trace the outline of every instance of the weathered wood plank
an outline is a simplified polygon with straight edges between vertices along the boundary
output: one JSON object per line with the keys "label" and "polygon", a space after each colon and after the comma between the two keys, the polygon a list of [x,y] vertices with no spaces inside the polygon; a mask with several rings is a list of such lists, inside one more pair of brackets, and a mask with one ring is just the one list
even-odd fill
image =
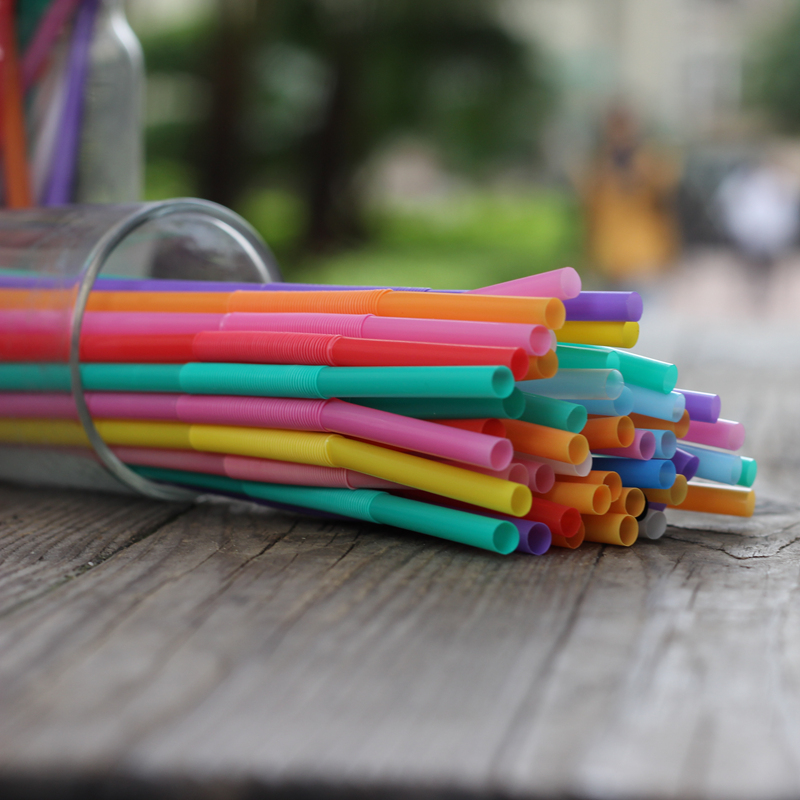
{"label": "weathered wood plank", "polygon": [[200,506],[0,622],[0,766],[9,769],[114,770],[142,775],[247,776],[264,782],[314,780],[330,784],[439,785],[479,792],[500,790],[532,796],[781,797],[799,790],[800,734],[790,719],[799,699],[791,668],[799,645],[792,605],[800,572],[800,546],[788,540],[776,555],[770,537],[758,537],[734,553],[728,533],[673,531],[669,540],[625,550],[595,546],[540,558],[500,557],[393,531]]}
{"label": "weathered wood plank", "polygon": [[64,491],[43,491],[0,485],[0,617],[82,573],[98,565],[120,550],[148,535],[185,509],[186,505],[160,503],[139,498],[121,497],[107,494],[79,493]]}

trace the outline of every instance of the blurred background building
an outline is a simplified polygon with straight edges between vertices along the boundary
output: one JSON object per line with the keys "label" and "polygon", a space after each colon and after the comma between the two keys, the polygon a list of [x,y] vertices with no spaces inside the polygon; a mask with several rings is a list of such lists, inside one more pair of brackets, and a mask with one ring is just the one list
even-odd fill
{"label": "blurred background building", "polygon": [[[800,164],[800,5],[794,0],[236,0],[139,0],[129,5],[129,17],[143,43],[147,62],[147,194],[152,198],[190,194],[207,197],[235,208],[253,222],[276,251],[288,278],[355,283],[412,284],[467,288],[569,263],[584,271],[588,282],[633,281],[697,260],[698,252],[748,262],[729,224],[721,187],[734,174],[740,186],[757,173],[748,198],[768,184],[762,170],[769,169],[785,189],[755,198],[762,210],[770,202],[796,203]],[[778,262],[793,249],[796,225],[791,232],[771,258]],[[795,206],[781,209],[784,218],[800,214]]]}

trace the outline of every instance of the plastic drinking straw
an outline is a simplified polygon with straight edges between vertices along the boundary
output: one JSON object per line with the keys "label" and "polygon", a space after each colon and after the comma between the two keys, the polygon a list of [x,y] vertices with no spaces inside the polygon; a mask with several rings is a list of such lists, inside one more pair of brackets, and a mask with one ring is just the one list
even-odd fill
{"label": "plastic drinking straw", "polygon": [[622,482],[618,473],[611,471],[595,470],[591,470],[586,476],[562,475],[557,476],[559,481],[598,484],[602,484],[608,486],[611,496],[612,503],[617,501],[621,495],[623,490]]}
{"label": "plastic drinking straw", "polygon": [[608,417],[599,417],[588,420],[582,431],[588,442],[590,449],[595,450],[601,448],[618,447],[627,447],[634,443],[635,431],[633,423],[628,416],[610,416]]}
{"label": "plastic drinking straw", "polygon": [[558,344],[556,349],[560,367],[571,369],[614,369],[619,370],[620,360],[618,352],[609,348],[598,348],[569,344]]}
{"label": "plastic drinking straw", "polygon": [[5,193],[5,204],[11,208],[21,208],[31,206],[33,201],[28,167],[26,135],[14,21],[14,0],[0,0],[0,48],[2,52],[0,62],[0,101],[3,105],[0,120],[2,131],[3,172]]}
{"label": "plastic drinking straw", "polygon": [[745,439],[745,428],[741,423],[720,418],[714,423],[710,423],[691,420],[688,431],[683,438],[687,441],[732,451],[736,451],[742,447]]}
{"label": "plastic drinking straw", "polygon": [[626,514],[636,518],[645,511],[646,505],[646,499],[642,490],[636,487],[623,487],[620,495],[616,500],[612,502],[608,510],[611,513]]}
{"label": "plastic drinking straw", "polygon": [[549,379],[556,375],[559,368],[559,362],[555,351],[551,350],[545,355],[538,357],[529,357],[528,366],[526,373],[521,379],[525,380]]}
{"label": "plastic drinking straw", "polygon": [[699,458],[678,447],[675,454],[671,459],[675,465],[677,473],[683,475],[687,480],[691,480],[696,474],[699,467]]}
{"label": "plastic drinking straw", "polygon": [[633,413],[657,418],[675,423],[681,421],[685,408],[685,399],[684,395],[676,391],[666,394],[632,384],[627,387],[632,391],[634,403]]}
{"label": "plastic drinking straw", "polygon": [[598,400],[576,399],[568,399],[567,402],[573,402],[581,405],[587,410],[588,414],[608,416],[622,416],[631,415],[633,407],[633,394],[628,387],[623,387],[621,394],[614,400]]}
{"label": "plastic drinking straw", "polygon": [[[528,473],[524,466],[519,462],[514,461],[502,469],[496,470],[456,461],[443,459],[433,456],[432,459],[443,463],[477,472],[481,474],[488,475],[505,480],[528,485]],[[400,490],[408,487],[399,487]]]}
{"label": "plastic drinking straw", "polygon": [[553,535],[563,536],[568,538],[578,532],[581,520],[581,516],[576,509],[541,498],[533,498],[531,508],[525,516],[526,519],[542,522],[547,525]]}
{"label": "plastic drinking straw", "polygon": [[23,91],[27,92],[38,78],[54,45],[59,37],[61,32],[79,4],[81,0],[53,0],[43,15],[21,59],[21,76]]}
{"label": "plastic drinking straw", "polygon": [[732,485],[738,484],[743,470],[741,457],[731,453],[710,450],[699,446],[686,444],[682,441],[681,449],[699,458],[699,465],[696,473],[697,477]]}
{"label": "plastic drinking straw", "polygon": [[581,291],[577,297],[564,300],[567,317],[569,321],[631,321],[638,322],[641,318],[643,310],[643,304],[641,296],[636,292],[614,291]]}
{"label": "plastic drinking straw", "polygon": [[674,422],[636,413],[632,413],[629,415],[637,428],[646,429],[670,430],[675,434],[677,439],[683,439],[688,431],[690,421],[688,413],[685,411],[678,422]]}
{"label": "plastic drinking straw", "polygon": [[[87,335],[80,338],[80,359],[86,362],[162,363],[219,362],[345,366],[439,366],[500,365],[508,367],[516,379],[524,378],[528,370],[528,357],[522,349],[431,343],[414,343],[346,337],[340,335],[276,332],[215,331],[190,334],[148,335]],[[17,346],[17,360],[24,361],[25,349],[24,341]],[[3,338],[15,334],[0,334],[0,346]]]}
{"label": "plastic drinking straw", "polygon": [[672,392],[677,384],[678,372],[676,365],[643,356],[638,354],[622,351],[618,353],[620,361],[620,370],[626,383],[657,391],[666,394]]}
{"label": "plastic drinking straw", "polygon": [[574,321],[568,321],[555,333],[558,343],[567,343],[608,346],[623,348],[632,348],[638,340],[639,334],[639,323],[635,322]]}
{"label": "plastic drinking straw", "polygon": [[273,501],[335,513],[374,523],[398,527],[477,547],[501,554],[508,554],[516,548],[519,538],[517,530],[510,522],[421,502],[367,489],[352,490],[300,487],[232,480],[215,476],[204,476],[194,473],[141,467],[136,470],[150,479],[174,482],[214,489],[220,489],[269,501]]}
{"label": "plastic drinking straw", "polygon": [[575,550],[585,541],[585,527],[582,520],[578,532],[571,537],[552,535],[551,540],[551,545]]}
{"label": "plastic drinking straw", "polygon": [[[99,391],[172,392],[196,394],[326,398],[331,397],[428,397],[440,399],[450,397],[480,397],[502,399],[513,391],[513,377],[506,367],[329,367],[282,365],[256,365],[192,363],[184,365],[160,364],[88,364],[80,366],[84,389]],[[69,366],[60,364],[0,364],[0,389],[8,391],[69,391]]]}
{"label": "plastic drinking straw", "polygon": [[68,63],[65,101],[55,151],[53,157],[52,172],[44,199],[44,205],[63,205],[71,202],[75,172],[78,160],[85,88],[87,82],[91,44],[95,19],[99,5],[99,0],[84,0],[77,12]]}
{"label": "plastic drinking straw", "polygon": [[587,413],[583,406],[557,399],[525,393],[524,397],[525,407],[520,418],[523,421],[576,433],[582,432],[587,420]]}
{"label": "plastic drinking straw", "polygon": [[463,320],[418,319],[376,316],[365,314],[275,313],[269,314],[233,313],[222,316],[219,330],[279,330],[319,333],[336,333],[353,337],[462,344],[521,347],[530,355],[545,355],[551,348],[551,330],[545,326],[505,322],[487,322]]}
{"label": "plastic drinking straw", "polygon": [[[220,330],[226,315],[217,313],[171,313],[147,312],[85,312],[82,324],[82,335],[105,335],[110,336],[137,335],[145,331],[150,334],[186,334]],[[0,312],[0,320],[13,311]]]}
{"label": "plastic drinking straw", "polygon": [[540,493],[549,491],[553,486],[555,482],[555,472],[549,465],[544,463],[531,461],[516,461],[512,463],[521,465],[526,471],[527,477],[527,484],[532,492],[536,492]]}
{"label": "plastic drinking straw", "polygon": [[661,538],[666,531],[667,527],[667,521],[666,516],[661,510],[649,509],[643,519],[638,522],[639,528],[639,535],[650,540],[656,540]]}
{"label": "plastic drinking straw", "polygon": [[[359,291],[279,291],[239,290],[231,292],[149,292],[93,291],[88,299],[87,311],[147,311],[225,313],[238,312],[285,312],[360,314],[372,314],[384,317],[419,318],[499,322],[510,322],[558,328],[564,323],[564,304],[556,298],[515,297],[393,291],[389,289]],[[4,295],[16,290],[3,289]]]}
{"label": "plastic drinking straw", "polygon": [[610,470],[618,473],[624,486],[635,486],[641,488],[657,488],[666,489],[672,486],[676,478],[675,466],[671,460],[658,460],[642,461],[626,458],[603,456],[594,456],[594,464],[598,470]]}
{"label": "plastic drinking straw", "polygon": [[745,457],[741,457],[742,463],[742,474],[737,484],[739,486],[748,487],[748,488],[752,486],[757,476],[757,463],[755,459]]}
{"label": "plastic drinking straw", "polygon": [[[97,420],[94,425],[109,445],[156,447],[172,449],[188,449],[344,468],[516,516],[524,516],[529,506],[531,494],[527,486],[510,482],[333,434],[253,428],[142,421]],[[73,421],[30,419],[0,420],[0,440],[21,443],[84,444],[88,442],[82,427]]]}
{"label": "plastic drinking straw", "polygon": [[[89,392],[84,395],[90,412],[94,418],[129,419],[145,419],[202,424],[236,425],[339,433],[438,457],[496,470],[504,469],[511,461],[513,450],[511,443],[500,435],[489,435],[476,431],[457,431],[433,423],[357,406],[337,399],[319,400],[106,392]],[[0,417],[29,417],[78,419],[72,395],[47,393],[0,393]]]}
{"label": "plastic drinking straw", "polygon": [[754,490],[742,488],[733,488],[689,483],[686,499],[678,506],[673,507],[683,510],[748,517],[753,515],[756,497]]}
{"label": "plastic drinking straw", "polygon": [[560,504],[574,508],[581,514],[604,514],[608,512],[611,504],[611,496],[609,488],[602,484],[556,482],[550,491],[536,495]]}
{"label": "plastic drinking straw", "polygon": [[[646,511],[649,511],[651,509],[658,511],[663,511],[667,508],[667,504],[663,503],[659,503],[647,501],[647,507]],[[646,512],[640,516],[642,518],[645,516]]]}
{"label": "plastic drinking straw", "polygon": [[653,434],[655,441],[655,449],[653,455],[654,458],[665,458],[672,459],[676,452],[677,448],[677,440],[674,433],[668,430],[650,429],[644,429]]}
{"label": "plastic drinking straw", "polygon": [[507,398],[474,398],[470,399],[454,398],[373,398],[353,401],[358,405],[372,407],[410,417],[435,420],[444,419],[466,419],[492,417],[501,419],[518,418],[523,411],[524,402],[522,393],[515,389]]}
{"label": "plastic drinking straw", "polygon": [[499,419],[493,418],[475,418],[471,419],[437,420],[437,424],[460,429],[489,435],[497,437],[505,437],[506,433],[505,427]]}
{"label": "plastic drinking straw", "polygon": [[678,505],[686,498],[688,482],[684,475],[677,475],[675,482],[671,488],[667,489],[644,489],[644,494],[648,502]]}
{"label": "plastic drinking straw", "polygon": [[592,458],[591,454],[587,456],[585,460],[579,464],[575,465],[565,462],[539,456],[535,456],[520,452],[515,451],[514,459],[525,462],[530,461],[541,463],[551,467],[558,479],[562,476],[586,476],[592,470]]}
{"label": "plastic drinking straw", "polygon": [[518,382],[517,386],[521,391],[548,397],[579,399],[591,399],[612,400],[619,397],[624,385],[622,376],[617,370],[605,369],[561,369],[555,377],[544,380]]}
{"label": "plastic drinking straw", "polygon": [[399,489],[400,485],[345,469],[294,463],[267,459],[232,456],[184,450],[175,450],[139,447],[111,447],[114,454],[123,462],[130,465],[146,466],[222,475],[235,479],[284,484],[354,489],[361,488],[386,489]]}
{"label": "plastic drinking straw", "polygon": [[677,389],[686,399],[685,406],[691,419],[699,422],[714,423],[718,420],[721,408],[721,403],[719,395],[687,390]]}
{"label": "plastic drinking straw", "polygon": [[630,546],[636,541],[639,531],[639,526],[634,516],[622,514],[608,513],[604,515],[581,515],[585,528],[585,541],[625,546]]}
{"label": "plastic drinking straw", "polygon": [[654,456],[656,446],[654,434],[649,431],[636,429],[634,433],[633,442],[628,447],[608,448],[593,448],[592,452],[599,455],[619,457],[646,461],[652,459]]}
{"label": "plastic drinking straw", "polygon": [[583,463],[589,454],[589,448],[586,440],[582,435],[517,420],[507,420],[505,424],[508,438],[511,442],[515,451],[532,456],[561,461],[573,465],[577,465]]}
{"label": "plastic drinking straw", "polygon": [[469,294],[546,297],[553,297],[563,300],[577,297],[581,290],[581,280],[579,275],[571,266],[554,270],[468,291]]}

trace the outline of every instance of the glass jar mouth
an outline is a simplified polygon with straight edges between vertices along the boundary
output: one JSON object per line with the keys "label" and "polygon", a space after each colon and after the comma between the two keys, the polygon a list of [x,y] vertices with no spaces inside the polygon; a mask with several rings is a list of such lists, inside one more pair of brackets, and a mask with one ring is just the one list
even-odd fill
{"label": "glass jar mouth", "polygon": [[80,366],[80,341],[82,324],[88,300],[96,279],[114,251],[129,235],[149,222],[181,214],[196,214],[232,238],[247,257],[263,284],[282,280],[275,258],[258,233],[239,216],[225,207],[209,201],[191,198],[181,198],[144,204],[133,208],[131,213],[116,222],[105,232],[88,253],[80,270],[81,278],[73,309],[70,330],[69,363],[71,390],[78,418],[95,453],[105,468],[124,485],[144,496],[162,500],[184,501],[196,498],[197,492],[156,483],[144,478],[132,470],[119,459],[101,437],[95,426],[85,398]]}

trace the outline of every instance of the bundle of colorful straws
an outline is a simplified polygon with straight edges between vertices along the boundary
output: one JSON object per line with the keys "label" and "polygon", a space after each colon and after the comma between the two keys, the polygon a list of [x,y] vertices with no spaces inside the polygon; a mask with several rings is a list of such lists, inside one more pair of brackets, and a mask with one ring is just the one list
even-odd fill
{"label": "bundle of colorful straws", "polygon": [[[756,461],[732,453],[744,443],[743,425],[720,418],[720,397],[677,388],[677,366],[629,352],[637,340],[643,301],[636,292],[583,292],[576,271],[566,268],[468,292],[150,280],[99,279],[90,295],[80,341],[81,374],[87,405],[99,434],[121,461],[150,480],[403,528],[506,554],[515,551],[541,555],[553,545],[572,549],[587,541],[629,546],[639,537],[658,539],[666,529],[665,507],[746,516],[753,514]],[[7,277],[0,296],[0,442],[29,446],[91,449],[73,402],[61,316],[50,310],[60,289]]]}

